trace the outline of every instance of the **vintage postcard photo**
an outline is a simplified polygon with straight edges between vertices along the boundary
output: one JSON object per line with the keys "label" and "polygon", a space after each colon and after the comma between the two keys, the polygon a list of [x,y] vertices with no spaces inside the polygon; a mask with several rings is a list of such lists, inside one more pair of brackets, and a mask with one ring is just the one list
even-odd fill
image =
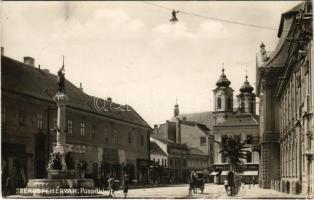
{"label": "vintage postcard photo", "polygon": [[1,190],[2,198],[28,199],[124,198],[137,199],[243,199],[312,199],[314,194],[314,165],[313,72],[311,63],[312,55],[312,1],[39,1],[2,1],[0,9],[1,29]]}

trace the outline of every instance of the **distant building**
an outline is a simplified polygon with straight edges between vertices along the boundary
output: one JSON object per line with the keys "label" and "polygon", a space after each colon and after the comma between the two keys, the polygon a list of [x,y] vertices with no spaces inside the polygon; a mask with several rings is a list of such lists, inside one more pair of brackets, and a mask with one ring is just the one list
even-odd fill
{"label": "distant building", "polygon": [[[159,163],[159,171],[157,170],[160,177],[162,177],[161,183],[186,183],[188,180],[189,175],[189,171],[187,170],[188,148],[185,144],[180,144],[176,143],[171,140],[164,138],[160,137],[157,135],[152,135],[151,138],[151,144],[154,145],[158,145],[161,150],[167,154],[167,160],[163,162],[165,163],[164,166],[161,160]],[[153,159],[157,156],[155,152],[152,157]],[[156,169],[155,172],[154,174],[156,174]],[[156,160],[155,161],[154,163],[156,163]],[[157,158],[158,159],[159,155]]]}
{"label": "distant building", "polygon": [[[190,149],[190,153],[188,159],[189,166],[190,171],[198,169],[205,169],[209,168],[212,163],[214,158],[212,153],[209,152],[213,150],[213,136],[210,131],[206,125],[191,121],[188,121],[184,119],[180,119],[177,117],[179,113],[179,106],[176,102],[174,109],[174,115],[173,119],[166,121],[166,123],[158,125],[155,125],[153,133],[155,136],[168,139],[178,144],[185,144]],[[194,167],[192,170],[192,165]]]}
{"label": "distant building", "polygon": [[[2,97],[1,101],[2,111],[1,129],[2,163],[2,180],[6,181],[7,177],[11,177],[11,190],[15,192],[15,187],[24,187],[28,178],[42,178],[46,176],[46,171],[49,155],[55,146],[56,136],[55,130],[57,121],[56,104],[52,98],[57,90],[57,76],[44,69],[35,67],[33,58],[25,57],[23,63],[2,55],[1,60],[1,89]],[[98,101],[99,106],[106,106],[106,110],[97,110],[94,104],[95,97],[88,95],[70,82],[66,81],[65,90],[70,100],[66,108],[67,142],[70,152],[67,156],[72,168],[76,168],[80,162],[84,162],[86,166],[86,177],[99,178],[113,173],[118,179],[121,174],[122,170],[127,170],[133,180],[137,179],[141,183],[146,183],[148,179],[149,155],[149,139],[151,128],[132,107],[115,103],[110,99]]]}
{"label": "distant building", "polygon": [[150,182],[154,184],[157,184],[164,183],[162,184],[169,183],[170,179],[169,180],[170,174],[169,175],[168,157],[169,155],[167,151],[167,144],[163,143],[160,142],[162,141],[157,141],[152,138],[151,137],[150,146],[150,156],[151,162],[149,174],[150,176]]}
{"label": "distant building", "polygon": [[[202,124],[213,134],[213,146],[209,146],[213,150],[208,151],[210,156],[214,157],[213,162],[210,162],[213,170],[215,170],[210,174],[215,177],[216,183],[222,183],[230,167],[226,159],[221,156],[219,142],[220,144],[225,136],[237,135],[241,137],[243,141],[247,139],[247,160],[242,160],[244,165],[244,171],[242,175],[247,182],[254,180],[257,182],[258,178],[259,154],[259,117],[256,113],[256,96],[253,92],[253,88],[249,83],[246,76],[243,86],[240,88],[240,92],[237,96],[238,107],[234,109],[233,100],[233,94],[234,90],[230,87],[231,82],[227,78],[222,68],[222,73],[216,84],[216,88],[213,90],[214,96],[214,111],[204,112],[199,113],[179,114],[177,118],[180,121],[191,121]],[[193,138],[195,133],[191,133],[185,136],[188,138]]]}
{"label": "distant building", "polygon": [[314,156],[313,117],[313,70],[311,66],[312,36],[312,2],[303,2],[290,10],[282,14],[278,32],[279,41],[275,50],[272,53],[266,52],[264,43],[260,47],[260,52],[257,58],[257,94],[260,99],[260,119],[261,157],[260,178],[260,186],[263,188],[272,188],[283,192],[296,194],[300,193],[313,195],[314,191],[314,167],[313,160]]}

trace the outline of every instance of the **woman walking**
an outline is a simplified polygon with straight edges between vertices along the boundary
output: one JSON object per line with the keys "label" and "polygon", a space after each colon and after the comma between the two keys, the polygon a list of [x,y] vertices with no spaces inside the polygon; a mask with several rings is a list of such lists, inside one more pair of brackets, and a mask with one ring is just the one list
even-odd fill
{"label": "woman walking", "polygon": [[110,175],[109,180],[108,178],[108,183],[109,197],[112,197],[112,195],[115,196],[114,191],[114,179],[113,175]]}
{"label": "woman walking", "polygon": [[124,197],[125,199],[127,196],[129,185],[129,178],[127,173],[126,172],[123,178],[122,189],[123,189]]}

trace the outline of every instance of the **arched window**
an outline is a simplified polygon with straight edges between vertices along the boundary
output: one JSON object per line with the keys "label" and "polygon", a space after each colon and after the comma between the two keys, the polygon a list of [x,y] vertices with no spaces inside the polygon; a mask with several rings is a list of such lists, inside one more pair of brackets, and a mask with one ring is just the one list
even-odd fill
{"label": "arched window", "polygon": [[217,100],[217,109],[221,109],[221,97],[218,97]]}

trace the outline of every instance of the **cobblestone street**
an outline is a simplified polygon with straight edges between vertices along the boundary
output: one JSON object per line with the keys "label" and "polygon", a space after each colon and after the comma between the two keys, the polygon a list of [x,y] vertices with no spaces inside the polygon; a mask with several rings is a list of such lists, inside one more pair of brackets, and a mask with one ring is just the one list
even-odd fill
{"label": "cobblestone street", "polygon": [[[188,186],[187,184],[182,184],[180,185],[176,185],[165,187],[161,187],[138,189],[130,189],[128,194],[128,198],[209,198],[213,199],[218,198],[222,199],[229,198],[246,198],[250,199],[257,198],[271,199],[276,198],[288,198],[295,199],[306,198],[306,196],[298,195],[292,195],[278,192],[274,190],[268,189],[260,189],[257,185],[250,187],[246,185],[242,187],[238,195],[231,197],[227,196],[223,185],[210,184],[206,184],[205,189],[202,195],[198,189],[196,194],[189,195]],[[120,190],[115,193],[115,198],[123,198],[123,192]],[[109,192],[104,192],[103,195],[107,196]]]}

